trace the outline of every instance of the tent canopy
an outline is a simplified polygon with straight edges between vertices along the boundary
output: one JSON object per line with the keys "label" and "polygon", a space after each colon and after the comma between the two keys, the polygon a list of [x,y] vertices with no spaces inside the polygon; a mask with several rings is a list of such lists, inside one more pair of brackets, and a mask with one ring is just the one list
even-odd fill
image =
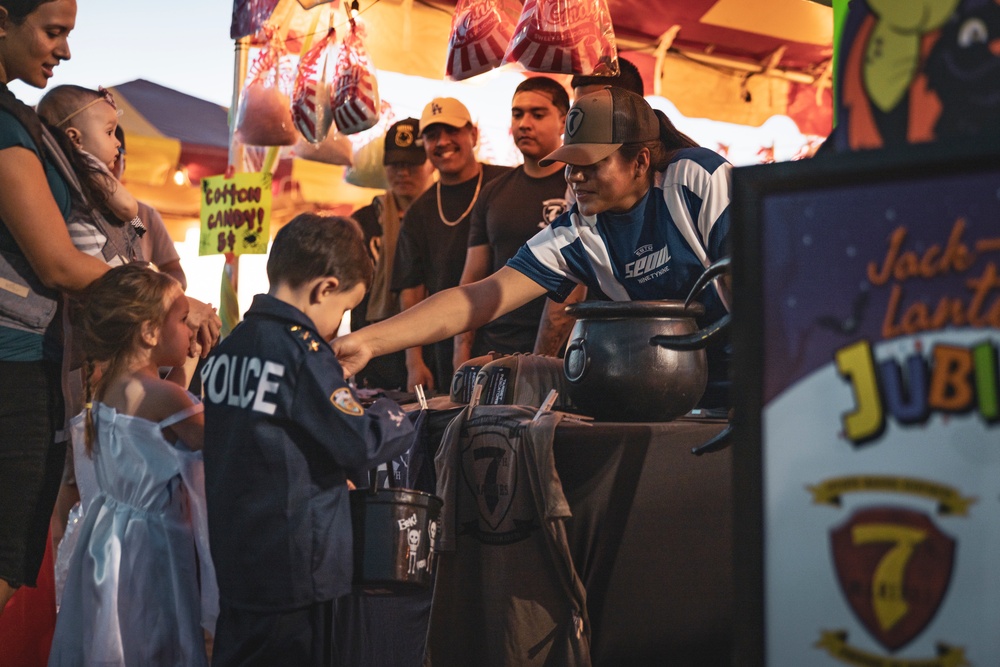
{"label": "tent canopy", "polygon": [[[832,57],[833,22],[831,8],[820,4],[798,0],[655,0],[652,4],[647,0],[608,0],[617,37],[635,49],[638,45],[655,46],[662,35],[676,25],[677,30],[672,40],[672,48],[683,53],[712,55],[765,64],[792,71],[819,74]],[[774,64],[769,61],[780,49],[780,56]]]}
{"label": "tent canopy", "polygon": [[[116,93],[124,97],[128,104],[140,114],[159,134],[177,139],[185,144],[216,148],[228,152],[228,112],[226,108],[143,79],[138,79],[115,87]],[[125,127],[130,125],[126,116],[122,120]],[[183,115],[178,113],[183,107]]]}
{"label": "tent canopy", "polygon": [[[126,133],[128,180],[158,185],[171,178],[178,168],[183,169],[192,182],[198,182],[202,177],[225,172],[227,163],[229,139],[228,112],[224,107],[146,80],[140,79],[114,86],[111,90],[124,112],[119,122]],[[160,150],[149,150],[157,146]]]}

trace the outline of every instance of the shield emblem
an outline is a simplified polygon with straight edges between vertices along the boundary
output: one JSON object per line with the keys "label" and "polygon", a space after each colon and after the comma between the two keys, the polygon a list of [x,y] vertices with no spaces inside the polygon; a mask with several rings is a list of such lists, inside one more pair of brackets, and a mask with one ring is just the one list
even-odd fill
{"label": "shield emblem", "polygon": [[468,446],[462,451],[462,470],[465,481],[476,500],[481,522],[495,532],[512,529],[513,525],[509,520],[505,525],[511,506],[517,482],[516,452],[512,445],[513,439],[508,438],[506,432],[496,432],[485,430],[474,432],[470,437]]}
{"label": "shield emblem", "polygon": [[918,636],[934,617],[949,586],[952,571],[955,547],[954,540],[939,530],[925,513],[894,507],[874,507],[856,511],[845,523],[831,531],[832,555],[841,589],[855,615],[874,638],[890,652],[896,651]]}

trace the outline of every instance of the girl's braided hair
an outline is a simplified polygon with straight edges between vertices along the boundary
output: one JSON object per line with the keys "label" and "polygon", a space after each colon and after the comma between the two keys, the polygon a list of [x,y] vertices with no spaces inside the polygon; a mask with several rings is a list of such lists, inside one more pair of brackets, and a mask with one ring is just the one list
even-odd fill
{"label": "girl's braided hair", "polygon": [[88,287],[78,300],[72,302],[70,312],[75,342],[79,344],[86,360],[84,366],[86,451],[90,454],[94,437],[92,401],[101,399],[109,382],[125,372],[140,346],[143,324],[150,322],[159,327],[165,316],[168,296],[181,288],[175,279],[139,263],[135,263],[112,268]]}

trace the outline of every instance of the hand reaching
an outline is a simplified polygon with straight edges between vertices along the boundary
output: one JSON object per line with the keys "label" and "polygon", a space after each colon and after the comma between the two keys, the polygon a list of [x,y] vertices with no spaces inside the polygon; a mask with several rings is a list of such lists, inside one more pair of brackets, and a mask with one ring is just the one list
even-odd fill
{"label": "hand reaching", "polygon": [[345,377],[350,377],[365,367],[372,357],[371,350],[357,333],[352,333],[334,339],[331,343],[334,352],[344,371]]}

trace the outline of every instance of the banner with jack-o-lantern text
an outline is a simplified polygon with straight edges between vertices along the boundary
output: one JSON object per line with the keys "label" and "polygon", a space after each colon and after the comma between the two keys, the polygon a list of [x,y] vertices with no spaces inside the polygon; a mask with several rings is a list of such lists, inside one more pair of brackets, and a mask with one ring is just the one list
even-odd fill
{"label": "banner with jack-o-lantern text", "polygon": [[[894,155],[840,156],[830,161],[737,169],[733,205],[743,209],[744,245],[736,249],[734,282],[749,281],[749,306],[737,326],[737,347],[757,355],[750,393],[756,392],[759,445],[754,461],[760,498],[763,653],[767,665],[921,667],[1000,664],[1000,446],[1000,159],[980,156],[967,160],[941,152],[915,150]],[[736,470],[752,457],[734,452]]]}

